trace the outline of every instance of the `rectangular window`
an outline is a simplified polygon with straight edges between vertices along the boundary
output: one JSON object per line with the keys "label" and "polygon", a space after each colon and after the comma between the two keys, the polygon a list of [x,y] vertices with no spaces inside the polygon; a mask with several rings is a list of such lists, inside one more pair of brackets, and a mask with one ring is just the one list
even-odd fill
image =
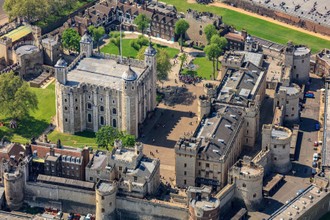
{"label": "rectangular window", "polygon": [[187,174],[185,170],[184,173],[185,176]]}
{"label": "rectangular window", "polygon": [[206,167],[209,168],[209,163],[206,163]]}
{"label": "rectangular window", "polygon": [[188,164],[184,163],[184,167],[187,167],[187,165]]}

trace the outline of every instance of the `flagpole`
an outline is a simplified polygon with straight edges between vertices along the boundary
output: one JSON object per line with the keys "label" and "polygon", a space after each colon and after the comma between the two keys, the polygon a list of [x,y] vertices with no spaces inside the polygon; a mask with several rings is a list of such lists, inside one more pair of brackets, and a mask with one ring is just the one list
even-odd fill
{"label": "flagpole", "polygon": [[122,64],[122,55],[123,57],[122,52],[122,18],[121,16],[120,30],[120,61]]}

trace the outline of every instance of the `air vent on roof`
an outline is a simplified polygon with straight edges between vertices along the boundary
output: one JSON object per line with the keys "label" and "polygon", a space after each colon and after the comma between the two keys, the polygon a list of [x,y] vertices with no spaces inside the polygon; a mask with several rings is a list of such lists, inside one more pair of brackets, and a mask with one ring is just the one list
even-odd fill
{"label": "air vent on roof", "polygon": [[213,149],[214,154],[215,153],[219,153],[219,150]]}
{"label": "air vent on roof", "polygon": [[224,126],[227,128],[231,128],[231,125],[227,124]]}
{"label": "air vent on roof", "polygon": [[218,139],[218,142],[224,143],[224,140],[222,139]]}
{"label": "air vent on roof", "polygon": [[230,114],[231,119],[232,118],[236,118],[236,115],[232,114]]}

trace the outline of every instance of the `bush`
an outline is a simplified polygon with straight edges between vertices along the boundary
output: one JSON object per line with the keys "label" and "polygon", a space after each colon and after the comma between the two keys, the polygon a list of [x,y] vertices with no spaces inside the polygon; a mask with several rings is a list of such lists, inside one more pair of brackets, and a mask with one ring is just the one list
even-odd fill
{"label": "bush", "polygon": [[130,46],[136,50],[139,51],[140,49],[140,45],[134,40],[133,39],[130,43]]}

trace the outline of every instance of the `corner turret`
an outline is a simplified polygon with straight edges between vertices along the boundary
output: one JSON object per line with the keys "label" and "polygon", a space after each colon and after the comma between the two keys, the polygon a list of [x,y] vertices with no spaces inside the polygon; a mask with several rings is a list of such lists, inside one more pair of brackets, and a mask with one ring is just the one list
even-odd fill
{"label": "corner turret", "polygon": [[67,63],[61,55],[60,58],[55,65],[55,77],[59,83],[65,85],[67,80],[67,75],[68,71],[67,68],[68,64]]}
{"label": "corner turret", "polygon": [[80,53],[85,54],[86,57],[91,57],[93,52],[93,42],[92,38],[87,31],[82,37],[80,41]]}

